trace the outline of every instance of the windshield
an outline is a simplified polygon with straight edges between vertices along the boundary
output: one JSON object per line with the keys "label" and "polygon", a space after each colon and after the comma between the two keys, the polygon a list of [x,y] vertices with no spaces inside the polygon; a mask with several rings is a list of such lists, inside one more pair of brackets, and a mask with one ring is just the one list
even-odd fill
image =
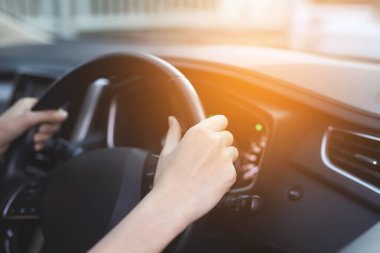
{"label": "windshield", "polygon": [[60,0],[0,0],[0,45],[33,42],[48,43],[57,38],[66,40],[77,39],[108,39],[137,40],[190,43],[213,43],[255,45],[274,47],[374,61],[380,61],[380,0],[187,0],[82,0],[78,1]]}

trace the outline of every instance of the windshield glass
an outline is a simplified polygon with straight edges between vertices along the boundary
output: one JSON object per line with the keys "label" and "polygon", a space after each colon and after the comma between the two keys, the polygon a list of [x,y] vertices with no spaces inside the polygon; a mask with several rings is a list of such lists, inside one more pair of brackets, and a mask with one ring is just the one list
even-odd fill
{"label": "windshield glass", "polygon": [[380,6],[380,0],[214,0],[79,0],[0,0],[0,45],[5,45],[35,41],[48,43],[55,39],[111,39],[159,41],[189,43],[214,43],[254,45],[283,48],[371,61],[380,61]]}

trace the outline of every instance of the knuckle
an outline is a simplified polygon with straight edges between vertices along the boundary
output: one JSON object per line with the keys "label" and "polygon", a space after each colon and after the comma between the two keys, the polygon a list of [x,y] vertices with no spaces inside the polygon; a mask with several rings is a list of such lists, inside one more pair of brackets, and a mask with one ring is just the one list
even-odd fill
{"label": "knuckle", "polygon": [[239,152],[237,148],[233,146],[231,146],[231,150],[234,156],[234,157],[238,156]]}
{"label": "knuckle", "polygon": [[228,147],[225,151],[225,158],[231,161],[231,158],[233,162],[234,161],[238,158],[239,152],[237,148],[233,146]]}
{"label": "knuckle", "polygon": [[231,140],[232,143],[234,141],[234,137],[232,133],[228,131],[226,131],[226,137],[230,140]]}
{"label": "knuckle", "polygon": [[29,111],[25,113],[20,119],[20,121],[21,121],[23,125],[30,125],[34,123],[35,119],[34,120],[34,115]]}
{"label": "knuckle", "polygon": [[35,103],[36,101],[36,99],[28,97],[26,98],[22,98],[16,102],[18,103],[16,104],[30,105]]}
{"label": "knuckle", "polygon": [[204,138],[205,137],[209,135],[209,132],[203,127],[197,125],[193,127],[189,130],[189,132],[190,134],[195,136],[196,137]]}
{"label": "knuckle", "polygon": [[49,110],[42,113],[47,117],[45,118],[52,118],[52,119],[56,118],[56,114],[57,115],[55,111]]}
{"label": "knuckle", "polygon": [[192,127],[186,132],[191,135],[195,134],[200,131],[200,127],[197,125],[196,125]]}
{"label": "knuckle", "polygon": [[209,140],[211,145],[215,147],[218,147],[223,145],[223,140],[221,136],[217,134],[213,133],[209,133],[207,137],[208,137],[208,141]]}
{"label": "knuckle", "polygon": [[17,103],[26,103],[32,100],[30,99],[32,98],[22,98],[18,100]]}
{"label": "knuckle", "polygon": [[208,139],[216,143],[220,141],[221,140],[221,136],[218,135],[218,134],[210,132],[210,133],[207,134]]}

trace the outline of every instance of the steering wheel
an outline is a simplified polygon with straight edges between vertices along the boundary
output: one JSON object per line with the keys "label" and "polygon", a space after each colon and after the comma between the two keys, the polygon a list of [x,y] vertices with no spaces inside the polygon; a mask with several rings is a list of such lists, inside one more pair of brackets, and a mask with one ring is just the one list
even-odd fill
{"label": "steering wheel", "polygon": [[[32,153],[32,137],[35,130],[30,130],[13,144],[7,155],[5,171],[2,177],[3,187],[12,193],[3,210],[3,218],[12,217],[12,208],[24,201],[25,189],[36,188],[35,192],[44,192],[44,197],[38,196],[33,199],[42,199],[40,214],[42,230],[45,239],[44,252],[85,252],[98,241],[132,210],[135,206],[151,188],[158,156],[149,151],[136,148],[109,148],[86,152],[72,158],[46,179],[33,181],[16,190],[11,187],[15,182],[24,178],[22,170],[27,163],[27,159]],[[155,83],[164,89],[173,110],[173,113],[187,129],[206,117],[197,94],[191,84],[179,70],[163,60],[150,55],[130,53],[105,55],[80,66],[57,80],[39,101],[32,110],[58,109],[78,94],[82,94],[97,80],[101,78],[110,79],[117,77],[140,77]],[[22,218],[22,214],[18,213],[15,217]]]}

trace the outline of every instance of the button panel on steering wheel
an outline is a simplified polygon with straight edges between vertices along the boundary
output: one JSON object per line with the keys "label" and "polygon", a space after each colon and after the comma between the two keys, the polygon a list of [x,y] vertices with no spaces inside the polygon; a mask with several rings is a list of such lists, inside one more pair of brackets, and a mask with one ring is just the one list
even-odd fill
{"label": "button panel on steering wheel", "polygon": [[3,218],[8,219],[28,220],[33,219],[39,219],[39,212],[41,200],[45,187],[42,181],[34,181],[25,185],[24,185],[17,190],[9,199],[3,210]]}

